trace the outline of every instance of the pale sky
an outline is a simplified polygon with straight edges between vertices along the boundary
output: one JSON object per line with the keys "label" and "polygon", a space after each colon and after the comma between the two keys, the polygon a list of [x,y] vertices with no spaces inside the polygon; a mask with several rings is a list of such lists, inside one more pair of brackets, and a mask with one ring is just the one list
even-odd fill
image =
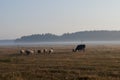
{"label": "pale sky", "polygon": [[38,34],[47,33],[51,33],[55,34],[60,35],[64,33],[70,33],[79,31],[94,30],[120,30],[120,0],[0,0],[0,39],[15,39],[25,35]]}

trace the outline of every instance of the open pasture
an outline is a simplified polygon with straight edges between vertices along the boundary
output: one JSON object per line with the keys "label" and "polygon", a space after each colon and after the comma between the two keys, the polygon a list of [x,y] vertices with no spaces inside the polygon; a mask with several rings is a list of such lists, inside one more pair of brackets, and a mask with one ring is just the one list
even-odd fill
{"label": "open pasture", "polygon": [[120,80],[120,46],[118,45],[94,45],[87,45],[86,51],[84,52],[72,52],[72,49],[76,46],[70,45],[72,46],[52,46],[53,50],[54,48],[54,53],[50,54],[45,53],[45,54],[42,53],[38,55],[20,55],[19,52],[20,49],[28,49],[28,48],[32,49],[36,49],[51,48],[51,46],[35,47],[0,47],[0,80]]}

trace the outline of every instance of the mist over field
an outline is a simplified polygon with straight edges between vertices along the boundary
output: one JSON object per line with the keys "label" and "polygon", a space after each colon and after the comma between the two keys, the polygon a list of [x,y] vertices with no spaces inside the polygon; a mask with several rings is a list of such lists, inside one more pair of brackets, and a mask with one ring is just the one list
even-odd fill
{"label": "mist over field", "polygon": [[79,31],[81,32],[67,33],[66,33],[60,36],[59,34],[59,36],[54,34],[49,33],[43,34],[36,34],[25,36],[21,36],[23,37],[12,40],[0,40],[0,44],[1,46],[4,45],[29,45],[29,46],[32,45],[70,45],[85,44],[94,44],[92,45],[101,44],[120,44],[120,31],[81,31],[83,32]]}

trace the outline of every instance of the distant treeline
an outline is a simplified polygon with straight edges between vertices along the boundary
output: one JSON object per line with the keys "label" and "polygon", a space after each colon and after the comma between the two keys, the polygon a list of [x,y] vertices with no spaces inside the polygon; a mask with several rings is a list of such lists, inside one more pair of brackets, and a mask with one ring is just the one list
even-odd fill
{"label": "distant treeline", "polygon": [[24,36],[20,38],[15,40],[17,42],[41,42],[45,41],[43,42],[48,41],[113,41],[118,40],[116,41],[120,40],[120,31],[81,31],[83,32],[68,33],[66,33],[60,36],[53,34],[49,33],[45,34],[37,34],[26,36]]}

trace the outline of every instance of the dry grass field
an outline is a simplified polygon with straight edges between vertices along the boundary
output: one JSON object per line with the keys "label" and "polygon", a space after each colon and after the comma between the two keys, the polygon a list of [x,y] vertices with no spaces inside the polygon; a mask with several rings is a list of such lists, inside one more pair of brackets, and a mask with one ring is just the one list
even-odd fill
{"label": "dry grass field", "polygon": [[77,53],[72,52],[72,50],[74,46],[52,46],[54,49],[54,53],[52,54],[42,54],[42,53],[38,55],[19,55],[19,50],[22,49],[26,49],[30,48],[35,49],[50,48],[50,46],[44,47],[46,46],[40,47],[0,47],[0,80],[120,80],[120,46],[118,45],[97,45],[87,45],[86,51],[84,52],[75,52]]}

